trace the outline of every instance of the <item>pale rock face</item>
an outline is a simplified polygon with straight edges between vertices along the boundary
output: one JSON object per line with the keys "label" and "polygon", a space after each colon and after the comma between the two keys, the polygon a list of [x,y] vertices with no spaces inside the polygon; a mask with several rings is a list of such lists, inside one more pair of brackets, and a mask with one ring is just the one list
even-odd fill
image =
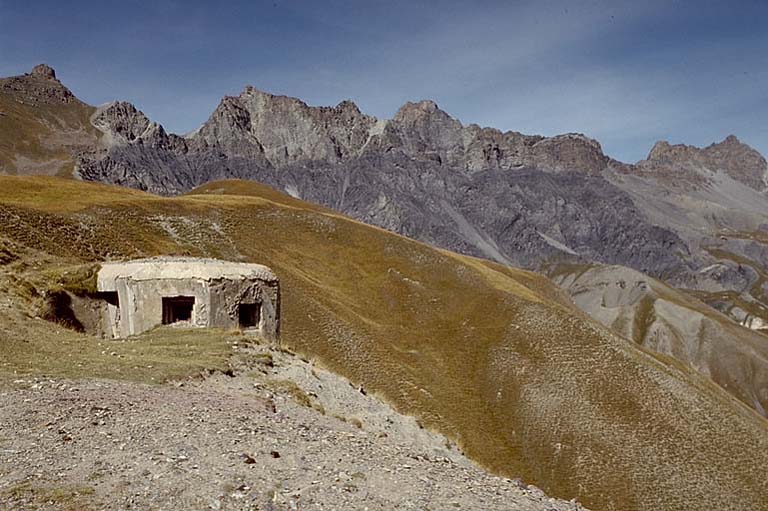
{"label": "pale rock face", "polygon": [[461,124],[443,111],[432,101],[425,100],[417,103],[408,102],[400,108],[385,130],[383,138],[387,145],[398,148],[408,155],[429,159],[438,163],[443,163],[454,165],[462,160],[464,151],[463,145]]}
{"label": "pale rock face", "polygon": [[268,163],[265,156],[263,147],[251,131],[251,119],[250,114],[236,97],[224,97],[207,122],[193,135],[189,138],[189,142],[198,146],[202,149],[210,148],[253,159],[264,164]]}
{"label": "pale rock face", "polygon": [[152,122],[140,111],[131,104],[126,102],[113,102],[99,108],[91,118],[91,122],[97,129],[110,136],[113,143],[123,145],[139,142],[149,142],[160,139],[164,134],[163,128],[156,123]]}
{"label": "pale rock face", "polygon": [[768,170],[768,164],[761,154],[747,145],[740,142],[734,135],[730,135],[723,141],[709,146],[703,150],[710,168],[725,170],[728,175],[754,189],[761,191],[766,189],[765,177]]}
{"label": "pale rock face", "polygon": [[207,145],[224,148],[239,156],[264,158],[270,165],[278,167],[291,163],[316,160],[336,162],[355,156],[368,139],[371,126],[376,122],[374,118],[363,115],[351,101],[345,101],[334,107],[311,107],[296,99],[283,96],[276,96],[259,91],[252,87],[248,87],[237,97],[226,97],[206,123],[191,139],[204,140]]}
{"label": "pale rock face", "polygon": [[471,125],[464,129],[466,153],[465,160],[467,170],[476,171],[490,168],[497,169],[513,169],[528,166],[532,163],[532,148],[536,143],[545,139],[546,137],[526,135],[512,131],[504,133],[494,128],[482,128],[476,125]]}
{"label": "pale rock face", "polygon": [[144,113],[128,102],[112,102],[97,108],[91,118],[91,124],[105,135],[102,140],[102,146],[113,147],[141,146],[155,150],[172,151],[179,154],[187,153],[188,148],[183,138],[173,134],[167,134],[162,126],[148,119]]}
{"label": "pale rock face", "polygon": [[425,100],[417,103],[405,103],[388,125],[379,143],[379,149],[386,151],[397,150],[412,158],[430,160],[446,166],[462,168],[472,172],[487,169],[512,169],[527,167],[556,172],[577,171],[589,174],[598,174],[606,168],[609,160],[603,153],[599,143],[581,134],[569,134],[549,138],[510,132],[503,133],[499,130],[471,125],[466,127],[443,111],[433,101]]}
{"label": "pale rock face", "polygon": [[544,139],[535,144],[532,148],[533,155],[530,163],[532,167],[541,168],[546,168],[558,171],[579,170],[595,176],[607,168],[609,160],[603,153],[600,144],[596,141],[581,134],[567,134]]}

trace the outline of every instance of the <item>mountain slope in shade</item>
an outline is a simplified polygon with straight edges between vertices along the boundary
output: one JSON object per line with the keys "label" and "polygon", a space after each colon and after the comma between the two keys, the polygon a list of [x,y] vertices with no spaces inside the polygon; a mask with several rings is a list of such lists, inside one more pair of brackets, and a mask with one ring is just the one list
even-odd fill
{"label": "mountain slope in shade", "polygon": [[[670,358],[655,355],[618,336],[572,307],[560,291],[542,276],[434,248],[349,219],[327,209],[302,202],[252,182],[218,182],[179,198],[162,198],[134,191],[61,179],[1,177],[0,182],[0,223],[7,246],[42,251],[64,266],[112,258],[184,253],[269,264],[281,278],[284,344],[342,374],[457,442],[467,454],[496,472],[538,484],[550,494],[568,499],[576,496],[591,509],[765,509],[764,468],[768,462],[768,429],[765,421],[708,380]],[[37,319],[22,318],[13,328],[39,328]]]}

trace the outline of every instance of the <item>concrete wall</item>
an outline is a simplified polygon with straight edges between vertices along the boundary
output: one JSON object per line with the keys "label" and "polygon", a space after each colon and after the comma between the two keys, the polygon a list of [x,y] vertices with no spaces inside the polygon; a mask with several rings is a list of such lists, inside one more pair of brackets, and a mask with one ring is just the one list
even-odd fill
{"label": "concrete wall", "polygon": [[191,279],[161,279],[136,281],[128,277],[120,277],[115,280],[118,295],[120,312],[119,328],[116,337],[125,337],[136,335],[162,324],[162,297],[191,296],[195,299],[190,326],[199,327],[213,326],[209,324],[210,297],[208,283],[204,281]]}
{"label": "concrete wall", "polygon": [[239,304],[260,304],[260,321],[258,326],[249,330],[275,341],[279,334],[279,286],[277,282],[265,282],[260,280],[196,279],[163,278],[151,280],[134,280],[129,277],[119,277],[114,280],[113,288],[118,292],[119,308],[107,303],[103,316],[103,329],[108,337],[122,338],[137,335],[162,324],[163,297],[191,296],[195,298],[189,327],[239,328]]}
{"label": "concrete wall", "polygon": [[[280,306],[279,283],[275,274],[266,266],[250,263],[241,263],[205,258],[177,257],[159,257],[103,264],[97,277],[98,296],[102,298],[102,328],[108,337],[122,338],[140,334],[163,323],[163,297],[191,297],[195,298],[190,321],[184,323],[193,327],[212,327],[230,329],[240,328],[240,304],[258,305],[259,321],[257,325],[246,330],[274,340],[278,338],[280,327]],[[116,292],[117,302],[113,299]]]}
{"label": "concrete wall", "polygon": [[279,287],[277,282],[267,282],[256,280],[243,280],[211,279],[210,284],[210,325],[223,328],[239,328],[238,305],[243,304],[261,304],[260,321],[258,327],[253,329],[272,341],[279,336],[279,314],[280,310],[279,295]]}

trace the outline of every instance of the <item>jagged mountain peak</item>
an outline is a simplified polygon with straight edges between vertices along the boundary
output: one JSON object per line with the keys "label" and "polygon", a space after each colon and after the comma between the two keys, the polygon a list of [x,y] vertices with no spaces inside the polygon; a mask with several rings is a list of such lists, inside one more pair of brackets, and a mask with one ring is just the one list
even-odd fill
{"label": "jagged mountain peak", "polygon": [[682,144],[672,144],[665,140],[659,140],[653,146],[648,155],[647,160],[655,160],[675,158],[685,155],[693,156],[704,153],[711,153],[720,150],[725,150],[729,151],[738,150],[746,150],[758,152],[747,144],[743,143],[736,135],[730,134],[721,141],[712,143],[708,146],[703,148],[694,145]]}
{"label": "jagged mountain peak", "polygon": [[249,95],[262,95],[270,97],[274,97],[274,95],[270,93],[257,88],[252,85],[248,84],[244,88],[240,96]]}
{"label": "jagged mountain peak", "polygon": [[246,85],[243,90],[236,98],[243,101],[251,100],[272,101],[279,101],[309,107],[308,105],[298,98],[290,96],[278,94],[274,94],[264,90],[257,88],[252,85]]}
{"label": "jagged mountain peak", "polygon": [[[257,88],[251,85],[247,85],[239,96],[233,97],[242,101],[248,101],[277,102],[288,105],[308,111],[328,111],[351,112],[362,116],[362,113],[358,106],[351,99],[345,99],[341,101],[335,106],[313,106],[296,97],[286,95],[274,94]],[[226,95],[224,99],[233,98]]]}
{"label": "jagged mountain peak", "polygon": [[543,137],[540,142],[547,141],[558,142],[571,141],[584,144],[593,148],[601,152],[602,154],[602,146],[598,141],[582,133],[574,132],[569,133],[560,134],[549,137]]}
{"label": "jagged mountain peak", "polygon": [[711,173],[719,171],[723,171],[732,178],[756,190],[761,191],[765,190],[767,185],[768,165],[765,159],[760,153],[731,134],[721,141],[711,144],[704,148],[683,144],[671,144],[666,141],[659,141],[655,143],[646,160],[639,162],[638,167],[648,170],[677,173],[684,171],[690,173]]}
{"label": "jagged mountain peak", "polygon": [[672,144],[665,140],[660,140],[655,142],[648,154],[645,161],[660,160],[668,156],[673,147],[675,147],[679,150],[689,147],[682,144],[677,144],[673,146]]}
{"label": "jagged mountain peak", "polygon": [[56,74],[54,69],[46,64],[42,63],[33,67],[30,74],[34,76],[42,77],[48,79],[56,80]]}
{"label": "jagged mountain peak", "polygon": [[0,78],[0,91],[13,96],[17,102],[31,105],[71,103],[76,102],[81,104],[70,90],[59,81],[53,68],[45,64],[38,64],[28,73],[7,78]]}
{"label": "jagged mountain peak", "polygon": [[360,114],[362,113],[357,104],[353,101],[349,99],[346,99],[341,101],[337,104],[335,108],[341,111],[354,112]]}
{"label": "jagged mountain peak", "polygon": [[333,107],[323,106],[311,106],[297,98],[267,93],[248,85],[239,96],[225,96],[206,123],[188,139],[200,141],[205,145],[222,148],[229,156],[255,158],[264,166],[280,166],[294,162],[311,161],[338,162],[357,154],[368,138],[370,129],[376,122],[375,118],[362,114],[354,102],[345,99]]}
{"label": "jagged mountain peak", "polygon": [[399,111],[406,111],[417,110],[425,112],[434,112],[440,110],[439,106],[432,100],[427,99],[423,99],[418,101],[413,102],[409,101],[402,106]]}
{"label": "jagged mountain peak", "polygon": [[719,150],[732,151],[738,151],[745,150],[757,152],[757,151],[747,144],[741,141],[737,136],[730,134],[721,141],[719,142],[715,142],[704,148],[703,151],[711,153]]}
{"label": "jagged mountain peak", "polygon": [[90,119],[93,126],[111,137],[110,142],[118,145],[134,143],[140,140],[149,140],[157,136],[164,137],[165,133],[162,126],[152,121],[140,110],[131,103],[123,101],[114,101],[98,107]]}
{"label": "jagged mountain peak", "polygon": [[408,101],[399,108],[392,120],[399,121],[404,121],[416,119],[422,119],[435,118],[452,121],[461,128],[461,123],[452,117],[438,106],[436,102],[428,99],[425,99],[415,102]]}
{"label": "jagged mountain peak", "polygon": [[723,170],[733,178],[757,190],[762,191],[768,189],[768,164],[765,159],[757,150],[742,142],[734,135],[729,135],[722,142],[710,145],[703,150],[707,158],[709,166],[716,170]]}

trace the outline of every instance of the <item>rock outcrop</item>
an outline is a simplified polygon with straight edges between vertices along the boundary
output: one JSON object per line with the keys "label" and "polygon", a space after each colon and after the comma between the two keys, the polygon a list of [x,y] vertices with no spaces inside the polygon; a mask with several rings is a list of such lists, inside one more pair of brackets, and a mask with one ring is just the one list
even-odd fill
{"label": "rock outcrop", "polygon": [[31,72],[31,75],[53,80],[56,80],[56,75],[55,70],[46,64],[39,64],[34,66]]}
{"label": "rock outcrop", "polygon": [[664,174],[672,178],[682,175],[690,177],[695,176],[705,181],[710,174],[721,170],[732,178],[758,191],[765,191],[768,186],[768,164],[762,155],[749,146],[741,142],[734,135],[730,135],[720,142],[712,144],[703,149],[693,146],[681,144],[671,145],[665,141],[658,141],[651,150],[646,160],[639,162],[638,167],[643,171]]}
{"label": "rock outcrop", "polygon": [[370,128],[376,120],[361,113],[355,104],[350,101],[343,101],[335,107],[311,107],[294,98],[272,95],[248,86],[239,96],[224,98],[205,124],[188,138],[198,149],[213,148],[224,152],[229,156],[248,158],[262,165],[279,167],[298,162],[314,161],[335,162],[345,161],[357,155],[369,136]]}
{"label": "rock outcrop", "polygon": [[126,145],[134,143],[139,143],[153,145],[159,145],[165,136],[163,128],[156,123],[152,122],[131,104],[126,102],[113,102],[98,108],[91,119],[91,123],[98,129],[109,136],[109,144],[118,145]]}
{"label": "rock outcrop", "polygon": [[32,105],[40,105],[79,102],[72,92],[57,79],[54,69],[44,64],[39,64],[34,67],[31,72],[24,75],[0,79],[0,93],[13,95],[17,101]]}

